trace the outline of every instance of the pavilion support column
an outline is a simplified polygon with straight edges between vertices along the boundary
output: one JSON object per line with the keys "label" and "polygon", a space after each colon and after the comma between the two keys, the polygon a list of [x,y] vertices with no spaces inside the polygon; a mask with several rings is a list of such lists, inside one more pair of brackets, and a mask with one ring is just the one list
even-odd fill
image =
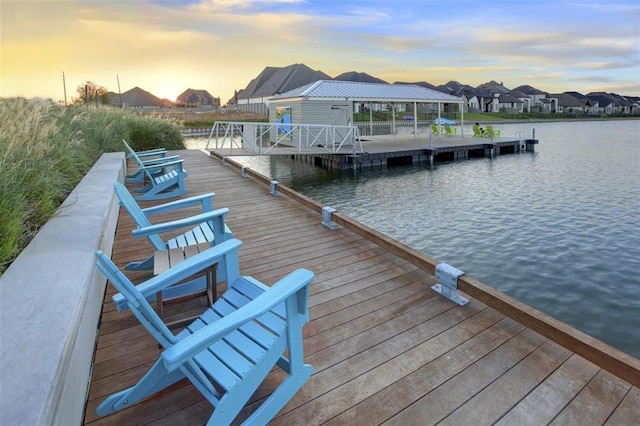
{"label": "pavilion support column", "polygon": [[465,138],[464,137],[464,103],[460,103],[459,106],[460,106],[461,118],[461,137]]}
{"label": "pavilion support column", "polygon": [[370,134],[372,137],[373,133],[373,119],[372,108],[373,104],[371,101],[369,104],[370,126]]}
{"label": "pavilion support column", "polygon": [[392,109],[392,134],[396,135],[396,121],[395,123],[396,115],[396,105],[395,103],[391,103]]}
{"label": "pavilion support column", "polygon": [[417,140],[418,128],[418,123],[417,106],[417,102],[414,101],[413,110],[414,116],[413,114],[414,120],[414,139]]}

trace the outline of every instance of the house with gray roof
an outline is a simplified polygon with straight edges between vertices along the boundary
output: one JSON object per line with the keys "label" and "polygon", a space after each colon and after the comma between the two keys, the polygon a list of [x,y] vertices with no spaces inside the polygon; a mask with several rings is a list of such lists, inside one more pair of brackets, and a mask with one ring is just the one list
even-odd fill
{"label": "house with gray roof", "polygon": [[597,113],[602,114],[613,114],[618,112],[619,108],[616,102],[617,100],[616,98],[604,92],[592,92],[585,95],[589,100],[592,104],[597,102],[598,106]]}
{"label": "house with gray roof", "polygon": [[487,105],[493,101],[493,97],[492,93],[485,89],[481,88],[475,88],[469,85],[460,83],[456,81],[451,81],[443,85],[437,87],[436,90],[456,96],[464,98],[466,102],[464,110],[466,112],[472,112],[479,113],[487,110]]}
{"label": "house with gray roof", "polygon": [[568,91],[563,93],[574,98],[583,105],[583,112],[590,114],[599,114],[599,103],[595,100],[591,100],[586,96],[578,92],[574,91]]}
{"label": "house with gray roof", "polygon": [[388,84],[388,82],[363,72],[350,71],[341,74],[333,78],[333,80],[342,81],[358,82],[369,83],[377,83]]}
{"label": "house with gray roof", "polygon": [[108,95],[112,106],[128,108],[155,109],[172,106],[174,104],[170,101],[165,99],[161,99],[150,93],[138,87],[135,87],[120,94],[109,92]]}
{"label": "house with gray roof", "polygon": [[220,98],[213,97],[208,91],[189,88],[178,96],[175,103],[177,107],[194,109],[195,108],[201,108],[216,109],[220,107]]}
{"label": "house with gray roof", "polygon": [[548,96],[548,93],[528,85],[521,85],[511,90],[511,94],[515,96],[523,102],[523,112],[535,112],[537,108],[539,112],[555,112],[558,108],[558,102],[557,98],[552,98]]}
{"label": "house with gray roof", "polygon": [[242,90],[236,93],[232,99],[228,102],[229,107],[258,114],[268,114],[267,98],[277,94],[286,92],[301,86],[320,80],[327,79],[331,79],[331,77],[320,71],[314,70],[303,64],[294,64],[284,67],[267,67]]}
{"label": "house with gray roof", "polygon": [[565,92],[566,93],[553,94],[549,94],[549,97],[552,98],[557,99],[557,107],[556,112],[562,114],[562,113],[569,114],[581,114],[588,113],[588,107],[586,104],[586,100],[582,100],[575,97]]}

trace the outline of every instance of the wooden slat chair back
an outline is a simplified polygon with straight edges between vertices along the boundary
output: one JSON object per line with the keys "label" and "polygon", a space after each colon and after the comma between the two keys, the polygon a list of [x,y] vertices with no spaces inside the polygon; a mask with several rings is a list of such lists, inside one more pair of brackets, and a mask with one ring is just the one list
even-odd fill
{"label": "wooden slat chair back", "polygon": [[[196,255],[142,284],[134,286],[103,252],[96,252],[98,267],[120,293],[113,297],[119,312],[128,308],[164,349],[153,366],[135,385],[111,395],[97,407],[97,413],[102,416],[128,407],[184,378],[188,379],[215,408],[207,425],[226,425],[232,422],[271,370],[277,366],[286,373],[286,378],[247,420],[246,424],[267,424],[297,392],[312,374],[312,367],[304,363],[302,327],[308,322],[308,292],[314,273],[303,269],[296,270],[269,287],[250,277],[239,276],[238,251],[241,241],[232,239]],[[224,258],[228,280],[227,291],[193,323],[176,335],[165,325],[147,301],[148,295],[161,290],[217,262]]]}
{"label": "wooden slat chair back", "polygon": [[[141,151],[136,152],[123,138],[123,143],[128,153],[129,158],[133,159],[137,166],[137,170],[133,173],[126,175],[126,181],[129,183],[145,183],[146,174],[144,172],[145,167],[156,164],[170,161],[177,160],[180,156],[167,156],[167,151],[163,148]],[[169,170],[159,169],[154,172],[154,175],[158,175],[166,173]]]}
{"label": "wooden slat chair back", "polygon": [[[146,237],[156,251],[207,243],[214,245],[233,237],[232,232],[225,223],[224,218],[229,210],[225,208],[213,210],[213,201],[214,193],[208,193],[179,200],[143,209],[138,204],[134,198],[122,183],[114,182],[114,191],[121,205],[135,222],[137,228],[132,232],[135,238]],[[201,206],[201,214],[196,215],[168,222],[153,224],[149,218],[151,215],[178,210],[197,205]],[[146,270],[153,269],[154,258],[152,254],[147,259],[129,263],[124,269],[131,270]],[[187,228],[186,232],[166,240],[161,237],[162,233],[184,229]],[[220,279],[225,278],[221,274]]]}

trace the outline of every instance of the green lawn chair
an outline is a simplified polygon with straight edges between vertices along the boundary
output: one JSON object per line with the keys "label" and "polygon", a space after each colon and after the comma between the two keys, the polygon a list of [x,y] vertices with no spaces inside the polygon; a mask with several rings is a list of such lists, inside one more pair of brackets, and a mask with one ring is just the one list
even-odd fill
{"label": "green lawn chair", "polygon": [[486,137],[499,138],[500,136],[501,131],[499,130],[494,129],[492,125],[487,125]]}
{"label": "green lawn chair", "polygon": [[449,136],[453,136],[457,134],[457,128],[453,128],[448,124],[446,124],[444,125],[445,135]]}

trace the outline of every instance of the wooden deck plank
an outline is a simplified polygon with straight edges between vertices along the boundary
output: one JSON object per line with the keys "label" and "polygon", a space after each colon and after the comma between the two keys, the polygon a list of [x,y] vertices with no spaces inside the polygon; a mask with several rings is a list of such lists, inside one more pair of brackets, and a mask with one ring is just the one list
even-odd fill
{"label": "wooden deck plank", "polygon": [[[326,422],[407,375],[500,320],[500,315],[492,310],[484,309],[472,316],[472,309],[463,311],[451,308],[450,310],[380,344],[327,369],[316,373],[305,386],[282,411],[283,415],[275,419],[274,424],[310,424]],[[304,399],[311,399],[310,401],[298,406]],[[476,305],[475,309],[482,309]]]}
{"label": "wooden deck plank", "polygon": [[406,409],[402,411],[385,423],[390,425],[413,424],[429,425],[438,423],[456,409],[477,394],[544,343],[544,338],[526,329],[519,333],[449,379],[443,378],[438,380],[437,374],[432,380],[434,389],[426,387],[423,396]]}
{"label": "wooden deck plank", "polygon": [[[630,385],[620,381],[611,374],[605,371],[601,370],[567,406],[550,424],[555,425],[578,424],[602,424],[611,416],[613,412],[619,405],[630,389]],[[637,411],[636,415],[640,416],[640,407],[636,406]]]}
{"label": "wooden deck plank", "polygon": [[522,400],[497,423],[497,425],[506,426],[517,424],[526,425],[549,424],[589,382],[598,372],[599,368],[590,362],[573,354],[565,363],[552,374],[539,386]]}
{"label": "wooden deck plank", "polygon": [[[382,422],[395,416],[389,424],[429,424],[426,418],[420,415],[421,411],[430,411],[431,403],[425,405],[422,401],[416,403],[422,396],[436,388],[490,352],[522,331],[523,327],[510,319],[505,319],[484,330],[458,346],[384,389],[330,421],[329,424],[354,424],[361,420],[367,424]],[[373,412],[375,417],[370,417]]]}
{"label": "wooden deck plank", "polygon": [[[226,220],[236,237],[244,242],[240,250],[240,271],[270,284],[297,267],[310,268],[316,276],[310,288],[309,307],[310,321],[304,328],[305,359],[315,367],[313,376],[278,415],[272,424],[301,425],[330,424],[459,424],[500,422],[500,424],[585,423],[639,424],[640,391],[634,387],[522,325],[473,298],[467,306],[461,308],[429,289],[435,282],[426,256],[416,260],[386,235],[363,239],[366,227],[351,229],[355,221],[338,214],[335,219],[343,225],[337,232],[324,227],[312,201],[301,197],[301,203],[290,197],[284,187],[280,198],[270,194],[268,185],[253,176],[244,180],[234,168],[225,166],[197,151],[180,151],[190,173],[186,183],[191,195],[215,191],[214,206],[230,208]],[[157,344],[130,314],[116,312],[109,298],[116,292],[112,287],[107,288],[84,424],[116,425],[204,424],[213,409],[185,379],[129,409],[98,419],[94,409],[107,395],[136,383],[160,354]],[[132,239],[133,221],[121,210],[112,259],[120,267],[153,254],[154,249],[146,239]],[[283,376],[274,370],[252,398],[238,420],[246,418],[277,385]],[[183,211],[153,215],[154,224],[201,212],[197,206]],[[135,283],[153,276],[151,271],[124,272]],[[198,301],[181,308],[196,310]],[[589,422],[583,421],[585,412],[589,414]]]}
{"label": "wooden deck plank", "polygon": [[606,422],[605,425],[613,426],[614,425],[631,425],[638,424],[638,413],[640,405],[640,389],[636,387],[632,387],[629,391],[616,410]]}
{"label": "wooden deck plank", "polygon": [[467,419],[474,418],[478,424],[491,424],[498,420],[518,402],[540,383],[570,356],[569,351],[551,342],[546,342],[494,381],[472,398],[457,409],[451,414],[442,420],[441,425],[459,425]]}

